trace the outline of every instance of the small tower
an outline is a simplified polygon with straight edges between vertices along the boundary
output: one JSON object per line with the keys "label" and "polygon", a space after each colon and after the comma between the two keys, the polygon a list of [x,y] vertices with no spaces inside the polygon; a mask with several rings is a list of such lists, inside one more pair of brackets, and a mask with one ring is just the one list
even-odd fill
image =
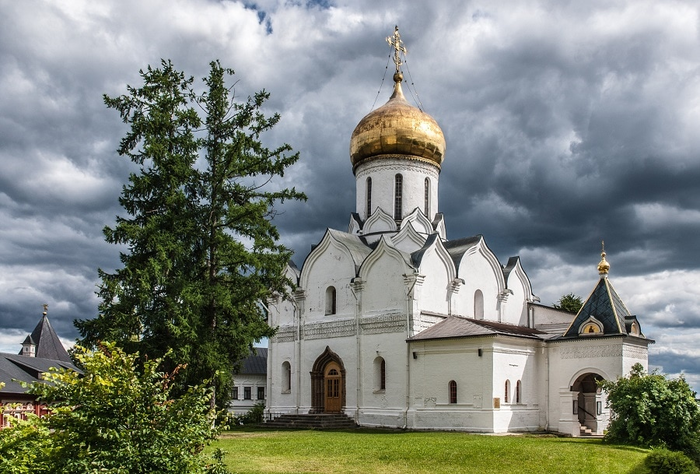
{"label": "small tower", "polygon": [[600,278],[597,285],[584,303],[573,321],[565,333],[563,338],[586,337],[617,336],[621,335],[644,338],[637,318],[629,312],[626,306],[613,287],[608,277],[610,266],[606,259],[606,252],[602,241],[601,259],[597,266]]}
{"label": "small tower", "polygon": [[28,355],[32,357],[55,360],[71,363],[71,359],[51,325],[48,318],[48,305],[44,303],[43,308],[42,319],[22,344],[22,349],[18,355]]}
{"label": "small tower", "polygon": [[32,339],[31,335],[28,335],[22,344],[22,350],[21,355],[29,357],[36,357],[36,342]]}

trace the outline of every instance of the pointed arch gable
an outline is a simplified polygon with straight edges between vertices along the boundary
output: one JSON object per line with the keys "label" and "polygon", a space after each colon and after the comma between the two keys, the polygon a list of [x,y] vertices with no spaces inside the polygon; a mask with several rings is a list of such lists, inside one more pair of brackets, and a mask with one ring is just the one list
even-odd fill
{"label": "pointed arch gable", "polygon": [[536,297],[533,292],[531,282],[521,264],[520,256],[510,257],[508,264],[504,270],[504,275],[506,287],[512,289],[517,285],[521,285],[524,296],[530,302],[536,301]]}
{"label": "pointed arch gable", "polygon": [[444,246],[437,233],[433,233],[428,238],[422,248],[411,255],[413,266],[417,268],[420,273],[424,273],[423,268],[427,261],[434,257],[438,259],[443,265],[448,282],[453,281],[457,274],[455,265],[449,253]]}
{"label": "pointed arch gable", "polygon": [[414,252],[423,247],[427,237],[418,233],[410,222],[406,225],[402,225],[401,230],[391,238],[393,245],[398,249],[405,252],[410,253]]}
{"label": "pointed arch gable", "polygon": [[[466,317],[476,317],[472,312],[475,307],[475,296],[479,290],[483,298],[483,316],[485,320],[501,321],[504,315],[502,311],[508,308],[508,303],[511,299],[510,292],[506,290],[503,268],[497,258],[485,243],[482,235],[477,236],[452,243],[450,248],[457,270],[457,274],[464,283],[456,296],[456,308]],[[512,315],[512,323],[521,318]],[[519,308],[518,315],[522,312],[524,308]],[[517,306],[511,302],[512,308]]]}
{"label": "pointed arch gable", "polygon": [[362,242],[359,237],[354,236],[331,229],[327,229],[323,237],[317,246],[308,255],[301,269],[299,280],[299,286],[303,289],[307,289],[310,276],[317,261],[332,247],[346,255],[349,262],[352,262],[353,268],[349,270],[355,277],[364,258],[370,253],[371,249]]}
{"label": "pointed arch gable", "polygon": [[401,227],[410,224],[414,227],[417,232],[428,235],[433,233],[434,231],[432,223],[419,208],[415,208],[410,214],[403,218],[401,223]]}
{"label": "pointed arch gable", "polygon": [[505,298],[503,299],[502,316],[502,321],[514,324],[523,325],[529,324],[527,303],[536,301],[537,297],[532,292],[532,287],[529,279],[521,265],[520,258],[516,256],[509,259],[507,264],[503,270],[503,273],[506,286]]}
{"label": "pointed arch gable", "polygon": [[363,224],[358,214],[356,213],[352,213],[350,219],[348,227],[348,233],[352,235],[360,235],[362,232]]}
{"label": "pointed arch gable", "polygon": [[377,207],[375,211],[365,222],[363,228],[363,234],[369,234],[379,232],[392,232],[397,230],[396,222],[393,217],[384,212],[381,208]]}
{"label": "pointed arch gable", "polygon": [[376,249],[366,258],[359,271],[360,278],[363,283],[362,298],[362,310],[364,315],[401,311],[405,306],[405,287],[404,274],[413,274],[413,269],[410,264],[410,256],[395,248],[388,237],[382,236],[377,245]]}
{"label": "pointed arch gable", "polygon": [[433,229],[440,235],[441,239],[445,240],[447,238],[446,229],[444,218],[444,215],[441,213],[437,213],[432,223]]}
{"label": "pointed arch gable", "polygon": [[284,272],[286,278],[288,278],[295,286],[299,284],[300,271],[291,260],[287,265]]}
{"label": "pointed arch gable", "polygon": [[411,266],[409,263],[408,256],[402,253],[401,251],[394,247],[392,242],[386,236],[382,236],[379,241],[376,248],[371,253],[364,261],[361,266],[358,274],[362,280],[367,280],[369,274],[373,266],[382,259],[388,257],[400,262],[405,267],[405,271],[411,270]]}
{"label": "pointed arch gable", "polygon": [[483,236],[479,236],[479,238],[475,245],[465,252],[460,261],[458,269],[459,275],[466,280],[464,275],[469,273],[469,267],[465,264],[469,257],[483,258],[491,270],[497,286],[498,292],[501,293],[506,287],[505,280],[502,267],[499,261],[495,255],[486,244]]}

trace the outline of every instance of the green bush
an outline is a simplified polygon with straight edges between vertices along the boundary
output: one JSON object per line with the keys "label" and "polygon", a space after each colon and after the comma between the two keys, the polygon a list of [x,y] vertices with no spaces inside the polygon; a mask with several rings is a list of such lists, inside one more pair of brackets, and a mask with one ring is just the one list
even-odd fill
{"label": "green bush", "polygon": [[32,415],[25,421],[14,422],[13,426],[0,431],[0,474],[46,473],[165,474],[218,474],[226,471],[219,458],[212,459],[203,449],[219,434],[213,423],[215,413],[210,408],[211,390],[203,387],[192,387],[182,396],[170,396],[178,370],[168,373],[160,371],[161,359],[151,359],[140,365],[137,354],[126,354],[112,344],[104,343],[96,353],[76,346],[74,354],[82,366],[82,374],[73,371],[52,369],[44,375],[44,383],[32,383],[29,391],[50,407],[50,414],[42,419]]}
{"label": "green bush", "polygon": [[663,448],[657,448],[650,453],[645,460],[645,464],[653,474],[696,474],[700,472],[691,459],[681,452],[673,451]]}
{"label": "green bush", "polygon": [[641,364],[634,364],[629,377],[620,378],[616,381],[599,381],[600,387],[607,392],[607,402],[612,411],[610,424],[604,439],[612,442],[633,444],[646,447],[655,446],[664,446],[670,449],[685,452],[693,457],[692,452],[700,445],[697,440],[700,429],[700,408],[695,399],[696,394],[681,375],[678,379],[669,379],[664,375],[656,373],[646,374]]}
{"label": "green bush", "polygon": [[255,404],[248,412],[243,415],[236,417],[236,424],[243,425],[254,424],[258,424],[263,422],[264,413],[265,407],[265,403],[261,401]]}

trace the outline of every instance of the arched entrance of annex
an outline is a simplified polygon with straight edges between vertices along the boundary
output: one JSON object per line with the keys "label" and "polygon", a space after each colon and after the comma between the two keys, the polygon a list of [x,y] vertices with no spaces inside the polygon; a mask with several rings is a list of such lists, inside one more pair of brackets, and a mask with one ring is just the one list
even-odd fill
{"label": "arched entrance of annex", "polygon": [[582,430],[590,430],[590,434],[601,434],[606,427],[607,423],[602,419],[604,404],[602,392],[596,383],[605,378],[601,375],[594,372],[586,372],[577,376],[571,385],[572,398],[573,402],[573,410],[574,414],[577,418]]}
{"label": "arched entrance of annex", "polygon": [[346,388],[345,377],[346,373],[342,359],[327,346],[323,353],[317,358],[312,368],[311,375],[312,400],[310,413],[338,413],[342,412],[345,405],[345,400]]}

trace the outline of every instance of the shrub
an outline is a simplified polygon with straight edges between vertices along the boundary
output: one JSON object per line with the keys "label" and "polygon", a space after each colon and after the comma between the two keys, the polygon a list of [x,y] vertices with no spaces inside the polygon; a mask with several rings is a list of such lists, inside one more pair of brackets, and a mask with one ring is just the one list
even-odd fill
{"label": "shrub", "polygon": [[240,416],[236,418],[236,424],[244,425],[251,424],[258,424],[263,422],[265,406],[265,402],[258,402],[245,414]]}
{"label": "shrub", "polygon": [[653,474],[696,474],[700,472],[691,459],[681,452],[673,451],[663,448],[656,448],[645,458],[645,464]]}
{"label": "shrub", "polygon": [[151,359],[140,365],[137,354],[130,355],[110,344],[104,344],[96,353],[78,347],[74,354],[82,366],[83,374],[64,369],[44,373],[44,383],[33,383],[29,391],[50,406],[50,414],[43,418],[31,417],[3,430],[0,436],[0,474],[29,472],[36,474],[64,472],[74,474],[99,472],[136,474],[223,473],[226,469],[220,462],[207,456],[203,449],[219,433],[213,424],[214,414],[210,408],[211,390],[201,387],[191,387],[183,396],[173,397],[171,391],[177,371],[165,373],[159,370],[161,359]]}
{"label": "shrub", "polygon": [[598,384],[608,393],[607,400],[612,411],[611,420],[605,439],[609,441],[635,444],[642,446],[665,446],[673,450],[678,450],[690,453],[698,446],[697,441],[700,428],[700,408],[695,400],[695,394],[682,376],[676,379],[669,379],[665,376],[657,373],[645,374],[641,364],[634,364],[629,377],[620,378],[616,381],[602,381]]}

